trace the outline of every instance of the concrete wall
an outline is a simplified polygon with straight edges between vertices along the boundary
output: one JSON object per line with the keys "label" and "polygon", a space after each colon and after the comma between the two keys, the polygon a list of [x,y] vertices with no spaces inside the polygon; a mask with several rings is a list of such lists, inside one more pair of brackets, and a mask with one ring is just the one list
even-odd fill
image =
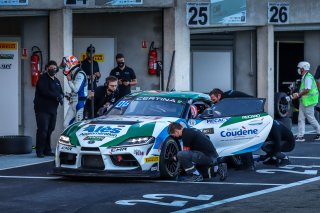
{"label": "concrete wall", "polygon": [[23,127],[22,127],[24,134],[32,136],[34,146],[36,141],[36,123],[34,111],[34,106],[33,102],[35,91],[35,87],[31,87],[31,68],[30,64],[31,48],[34,46],[38,46],[42,51],[43,56],[44,64],[48,62],[48,17],[25,17],[21,26],[23,30],[22,37],[22,47],[27,48],[28,52],[28,58],[22,61],[22,81],[24,98],[23,111]]}
{"label": "concrete wall", "polygon": [[305,60],[309,62],[311,65],[311,72],[314,74],[316,70],[318,65],[320,65],[320,31],[307,31],[303,34],[305,35],[304,38],[305,39],[304,43],[304,47],[305,51],[304,52],[305,56]]}
{"label": "concrete wall", "polygon": [[257,67],[256,60],[256,53],[257,55],[256,48],[256,31],[241,31],[235,32],[235,36],[234,59],[234,86],[235,90],[242,91],[251,95],[256,96],[257,75],[256,68]]}
{"label": "concrete wall", "polygon": [[[116,51],[124,54],[127,66],[133,68],[137,76],[138,83],[137,86],[143,90],[152,89],[160,89],[160,78],[154,75],[150,76],[147,71],[147,65],[149,45],[153,40],[155,43],[155,47],[159,48],[158,53],[158,58],[162,60],[162,50],[163,46],[162,41],[162,11],[155,11],[153,12],[140,12],[120,13],[80,14],[74,14],[74,36],[101,37],[111,37],[116,38]],[[148,48],[142,48],[141,44],[143,40],[147,41]],[[106,72],[109,74],[110,70],[101,70],[101,72]],[[115,61],[114,56],[111,60]]]}

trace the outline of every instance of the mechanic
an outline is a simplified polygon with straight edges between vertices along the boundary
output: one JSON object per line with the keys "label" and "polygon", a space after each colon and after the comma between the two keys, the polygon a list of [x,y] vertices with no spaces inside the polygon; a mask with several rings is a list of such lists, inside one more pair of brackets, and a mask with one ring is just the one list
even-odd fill
{"label": "mechanic", "polygon": [[135,73],[133,69],[125,65],[124,56],[123,54],[119,53],[116,56],[116,61],[118,66],[111,70],[110,75],[114,76],[118,78],[119,92],[119,98],[121,98],[126,95],[131,93],[131,86],[135,86],[137,83],[137,81]]}
{"label": "mechanic", "polygon": [[80,67],[79,59],[72,55],[68,57],[64,57],[60,67],[62,67],[64,75],[67,76],[68,84],[71,90],[71,93],[66,94],[66,98],[68,99],[69,103],[69,107],[66,114],[64,122],[64,126],[65,128],[74,122],[80,121],[84,119],[83,113],[88,91],[87,86],[87,79],[86,74]]}
{"label": "mechanic", "polygon": [[281,152],[289,152],[293,150],[295,146],[295,139],[293,134],[290,129],[288,129],[285,125],[280,122],[276,120],[273,120],[273,124],[269,134],[266,140],[266,143],[262,146],[262,150],[266,152],[266,155],[262,155],[260,156],[258,161],[263,161],[264,164],[273,164],[277,166],[284,166],[291,163],[288,157],[284,154]]}
{"label": "mechanic", "polygon": [[118,99],[119,95],[119,92],[117,88],[118,86],[118,80],[117,78],[113,76],[108,76],[110,77],[107,77],[103,86],[98,86],[95,91],[94,96],[94,97],[95,117],[103,115]]}
{"label": "mechanic", "polygon": [[34,102],[34,107],[36,119],[37,126],[36,141],[36,155],[41,158],[45,156],[52,156],[54,155],[51,150],[51,135],[55,128],[57,114],[57,110],[59,103],[62,105],[64,96],[60,82],[55,76],[58,70],[57,63],[51,59],[45,67],[46,71],[44,74],[41,74],[36,86]]}
{"label": "mechanic", "polygon": [[291,99],[300,99],[299,105],[298,124],[298,134],[296,140],[301,142],[305,141],[304,135],[305,133],[305,119],[307,118],[308,121],[313,127],[316,131],[317,134],[314,140],[319,141],[320,139],[320,126],[318,122],[315,117],[314,109],[318,102],[319,93],[316,82],[312,74],[309,72],[310,68],[310,64],[306,61],[302,61],[297,64],[298,69],[297,70],[298,74],[302,76],[301,81],[299,92],[293,94]]}
{"label": "mechanic", "polygon": [[[229,160],[235,165],[237,169],[242,169],[251,171],[255,171],[255,167],[253,157],[251,152],[247,153],[241,154],[240,155],[230,156]],[[215,88],[208,94],[215,105],[217,103],[224,98],[228,98],[247,97],[254,97],[239,91],[231,90],[224,92],[218,88]]]}
{"label": "mechanic", "polygon": [[176,157],[174,157],[174,160],[178,160],[185,172],[186,172],[187,176],[183,178],[184,181],[195,182],[199,182],[203,180],[203,177],[196,168],[196,166],[205,166],[211,170],[207,172],[210,174],[217,172],[220,176],[220,180],[225,180],[227,176],[227,168],[225,163],[219,165],[215,167],[218,163],[217,161],[218,155],[215,148],[209,138],[205,134],[200,131],[196,129],[188,128],[183,128],[181,124],[173,122],[168,127],[168,133],[172,136],[176,138],[182,138],[183,146],[183,150],[178,152]]}
{"label": "mechanic", "polygon": [[[99,68],[98,62],[94,60],[95,52],[95,47],[93,46],[88,46],[86,52],[86,59],[81,62],[81,66],[82,70],[86,73],[88,81],[88,92],[89,94],[94,91],[97,87],[97,83],[101,76],[101,74]],[[86,102],[85,106],[84,111],[85,118],[91,118],[91,99],[88,99]],[[91,72],[91,65],[93,67],[92,74]],[[93,60],[93,62],[91,62],[91,56],[92,58]],[[92,52],[92,56],[91,55],[91,51]],[[94,94],[90,95],[93,96]]]}

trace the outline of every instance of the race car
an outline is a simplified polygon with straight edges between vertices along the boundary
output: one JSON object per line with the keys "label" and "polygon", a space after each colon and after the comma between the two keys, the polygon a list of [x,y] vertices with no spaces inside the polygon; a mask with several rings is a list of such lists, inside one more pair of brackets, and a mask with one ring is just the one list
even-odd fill
{"label": "race car", "polygon": [[263,111],[265,100],[257,98],[247,98],[225,99],[214,105],[207,94],[192,92],[172,92],[145,91],[134,93],[126,96],[119,101],[101,117],[72,124],[60,136],[56,149],[55,164],[53,174],[64,176],[94,176],[117,177],[156,177],[173,178],[178,174],[179,164],[173,158],[182,147],[182,141],[176,138],[172,138],[167,132],[169,122],[178,122],[186,128],[195,128],[207,135],[215,146],[220,157],[234,155],[258,150],[266,140],[272,125],[273,119]]}

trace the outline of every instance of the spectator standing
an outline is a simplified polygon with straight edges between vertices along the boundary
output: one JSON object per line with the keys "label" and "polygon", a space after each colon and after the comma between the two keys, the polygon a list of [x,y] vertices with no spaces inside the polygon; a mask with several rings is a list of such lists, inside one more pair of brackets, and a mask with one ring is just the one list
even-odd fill
{"label": "spectator standing", "polygon": [[64,97],[62,88],[59,80],[55,76],[58,70],[57,62],[50,60],[46,66],[46,72],[40,76],[36,86],[34,102],[34,107],[36,119],[37,126],[36,141],[36,153],[37,157],[41,158],[45,156],[50,156],[54,155],[51,149],[51,135],[55,128],[57,114],[57,110],[59,103],[59,101],[62,106]]}

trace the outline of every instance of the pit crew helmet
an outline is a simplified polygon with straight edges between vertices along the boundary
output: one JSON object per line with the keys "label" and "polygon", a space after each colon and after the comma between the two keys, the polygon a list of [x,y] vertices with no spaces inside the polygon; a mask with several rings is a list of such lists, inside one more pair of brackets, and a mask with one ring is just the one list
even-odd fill
{"label": "pit crew helmet", "polygon": [[309,71],[310,69],[310,63],[305,61],[300,61],[302,62],[299,62],[297,66],[298,68],[297,72],[298,72],[299,75],[301,75],[301,69],[302,67],[305,71]]}
{"label": "pit crew helmet", "polygon": [[65,57],[63,59],[63,63],[65,67],[64,68],[63,74],[66,76],[69,74],[72,69],[80,64],[80,61],[73,55],[69,55],[71,56]]}

